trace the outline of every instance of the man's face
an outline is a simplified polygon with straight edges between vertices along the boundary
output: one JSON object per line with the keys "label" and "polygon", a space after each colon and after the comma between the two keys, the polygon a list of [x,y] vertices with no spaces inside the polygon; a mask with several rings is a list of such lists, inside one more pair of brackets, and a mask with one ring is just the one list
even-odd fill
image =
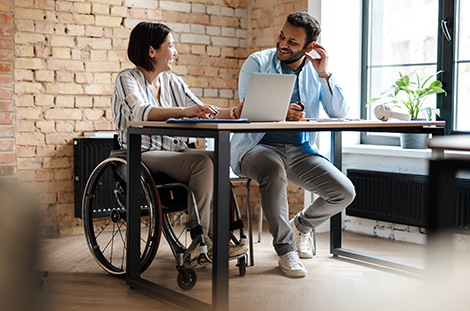
{"label": "man's face", "polygon": [[306,41],[306,33],[304,28],[294,26],[287,22],[286,22],[283,27],[277,39],[277,56],[279,60],[287,64],[293,63],[297,61],[304,56],[305,53],[309,47],[305,47]]}

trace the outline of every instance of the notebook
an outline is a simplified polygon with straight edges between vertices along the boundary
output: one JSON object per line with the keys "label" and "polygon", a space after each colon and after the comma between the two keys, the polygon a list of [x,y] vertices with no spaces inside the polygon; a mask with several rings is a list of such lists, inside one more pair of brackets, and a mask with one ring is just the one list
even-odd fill
{"label": "notebook", "polygon": [[296,75],[292,75],[257,73],[252,73],[250,77],[249,83],[242,112],[240,117],[247,119],[250,121],[284,121],[286,117],[287,112],[294,87]]}
{"label": "notebook", "polygon": [[250,121],[246,119],[195,119],[181,119],[171,118],[166,121],[168,123],[250,123]]}

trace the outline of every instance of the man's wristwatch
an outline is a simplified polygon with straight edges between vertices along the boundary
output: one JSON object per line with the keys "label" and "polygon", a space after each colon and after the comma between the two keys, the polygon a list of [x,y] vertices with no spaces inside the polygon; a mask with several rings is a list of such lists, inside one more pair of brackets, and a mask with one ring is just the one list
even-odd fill
{"label": "man's wristwatch", "polygon": [[232,120],[233,119],[237,119],[236,115],[235,114],[235,108],[237,107],[233,107],[231,110],[230,115]]}

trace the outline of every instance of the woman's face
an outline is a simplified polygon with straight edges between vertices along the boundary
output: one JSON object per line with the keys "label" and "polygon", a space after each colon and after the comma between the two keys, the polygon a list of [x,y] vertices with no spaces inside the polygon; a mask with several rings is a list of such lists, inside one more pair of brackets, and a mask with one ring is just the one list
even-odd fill
{"label": "woman's face", "polygon": [[156,70],[160,72],[167,71],[171,70],[175,59],[178,54],[177,50],[175,49],[173,35],[169,33],[159,49],[155,50],[152,46],[150,49],[150,56],[154,64]]}

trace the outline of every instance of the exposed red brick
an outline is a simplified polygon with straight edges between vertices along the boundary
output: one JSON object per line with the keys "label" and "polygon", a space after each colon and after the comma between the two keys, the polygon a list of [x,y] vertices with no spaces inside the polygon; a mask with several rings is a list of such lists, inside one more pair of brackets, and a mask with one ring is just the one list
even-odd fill
{"label": "exposed red brick", "polygon": [[0,165],[0,176],[10,176],[15,174],[16,172],[16,166],[12,165]]}
{"label": "exposed red brick", "polygon": [[8,100],[13,99],[13,91],[12,89],[2,88],[0,86],[0,100]]}
{"label": "exposed red brick", "polygon": [[55,1],[53,0],[35,0],[35,7],[40,9],[53,10],[54,10],[54,5]]}
{"label": "exposed red brick", "polygon": [[1,139],[0,142],[0,151],[13,151],[14,149],[14,139]]}
{"label": "exposed red brick", "polygon": [[13,13],[8,13],[0,12],[0,24],[12,24],[13,18]]}
{"label": "exposed red brick", "polygon": [[13,101],[1,101],[0,99],[0,111],[8,111],[12,112],[14,106]]}
{"label": "exposed red brick", "polygon": [[14,163],[16,160],[16,154],[14,153],[0,153],[0,163],[3,164]]}
{"label": "exposed red brick", "polygon": [[11,37],[13,37],[14,31],[14,30],[13,26],[9,26],[2,25],[4,26],[0,26],[0,36]]}
{"label": "exposed red brick", "polygon": [[12,87],[13,85],[13,77],[10,75],[0,75],[0,87]]}
{"label": "exposed red brick", "polygon": [[238,82],[237,80],[233,79],[212,79],[210,82],[210,86],[211,88],[226,89],[236,89]]}
{"label": "exposed red brick", "polygon": [[0,73],[11,73],[12,71],[12,64],[8,63],[0,63]]}
{"label": "exposed red brick", "polygon": [[5,50],[0,50],[0,61],[14,60],[13,59],[13,51]]}
{"label": "exposed red brick", "polygon": [[12,124],[13,122],[14,117],[13,114],[9,113],[0,113],[0,124]]}

